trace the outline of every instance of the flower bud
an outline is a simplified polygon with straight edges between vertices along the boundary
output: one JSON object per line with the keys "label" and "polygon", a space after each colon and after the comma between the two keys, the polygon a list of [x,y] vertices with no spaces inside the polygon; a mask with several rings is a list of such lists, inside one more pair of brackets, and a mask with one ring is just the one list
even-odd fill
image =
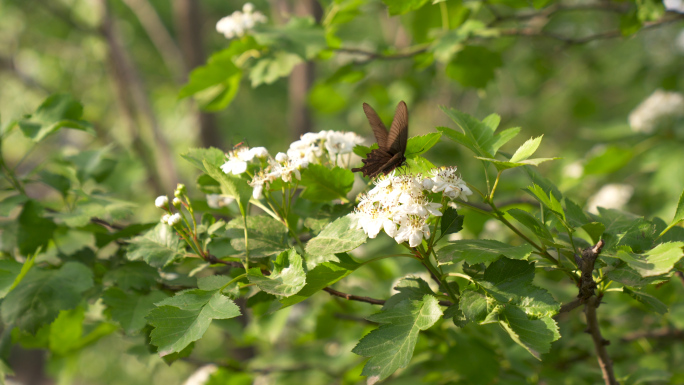
{"label": "flower bud", "polygon": [[284,162],[288,160],[288,156],[284,153],[280,152],[275,156],[276,161],[280,162]]}
{"label": "flower bud", "polygon": [[252,13],[254,10],[254,6],[253,4],[248,2],[243,5],[243,12],[247,14]]}
{"label": "flower bud", "polygon": [[181,222],[181,216],[179,213],[175,213],[169,217],[167,222],[169,226],[173,226]]}
{"label": "flower bud", "polygon": [[422,181],[422,183],[423,189],[428,191],[432,189],[434,185],[434,181],[431,179],[427,178]]}
{"label": "flower bud", "polygon": [[179,197],[180,195],[184,195],[186,192],[186,186],[183,184],[178,182],[176,190],[174,194],[175,196]]}
{"label": "flower bud", "polygon": [[170,217],[170,214],[164,214],[161,219],[160,221],[165,224],[168,224],[168,221]]}
{"label": "flower bud", "polygon": [[160,196],[155,199],[155,206],[159,208],[165,209],[168,205],[168,197],[166,196]]}
{"label": "flower bud", "polygon": [[173,206],[177,208],[181,208],[180,207],[182,203],[181,199],[177,197],[175,197],[172,202]]}

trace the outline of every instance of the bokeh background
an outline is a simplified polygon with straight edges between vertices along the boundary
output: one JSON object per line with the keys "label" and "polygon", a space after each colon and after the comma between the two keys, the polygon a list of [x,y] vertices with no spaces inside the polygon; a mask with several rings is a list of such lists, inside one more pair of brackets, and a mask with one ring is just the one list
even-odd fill
{"label": "bokeh background", "polygon": [[[41,163],[87,151],[100,151],[114,170],[101,182],[115,197],[138,204],[131,221],[157,221],[159,214],[151,203],[157,195],[170,193],[178,181],[186,184],[197,198],[203,197],[193,184],[198,172],[179,155],[191,148],[212,146],[227,151],[239,143],[267,147],[272,154],[284,150],[304,132],[326,130],[354,131],[372,140],[360,103],[369,102],[387,122],[399,100],[406,100],[410,110],[410,136],[434,132],[436,126],[455,126],[438,107],[448,106],[482,118],[494,112],[502,116],[501,128],[522,127],[522,134],[503,149],[511,152],[530,137],[545,135],[537,156],[562,158],[542,165],[540,171],[583,206],[603,187],[612,183],[631,187],[608,197],[629,211],[651,218],[658,216],[669,222],[684,185],[684,133],[681,114],[675,112],[648,131],[630,122],[630,114],[655,91],[684,92],[684,25],[681,4],[652,3],[635,11],[632,2],[568,2],[550,11],[512,2],[446,1],[446,17],[441,4],[430,4],[400,16],[389,16],[386,5],[378,1],[254,0],[254,8],[266,15],[269,25],[283,25],[294,15],[324,20],[336,6],[347,20],[337,23],[332,34],[342,44],[256,88],[246,75],[230,105],[217,111],[202,111],[201,102],[178,96],[192,69],[204,65],[211,54],[227,48],[231,42],[215,30],[218,20],[243,7],[243,2],[228,0],[0,0],[0,116],[3,124],[32,112],[50,93],[70,93],[84,104],[84,119],[93,123],[97,135],[67,130],[49,138],[34,152],[32,142],[17,130],[4,139],[3,153],[8,163],[29,170]],[[312,383],[328,383],[330,374],[321,369],[297,368],[297,361],[315,362],[317,356],[337,357],[331,370],[358,363],[355,375],[336,383],[355,383],[364,361],[348,352],[369,325],[333,316],[340,313],[370,314],[370,305],[329,301],[322,294],[307,303],[316,318],[302,318],[298,307],[267,316],[245,328],[233,319],[212,328],[195,349],[208,361],[230,343],[234,358],[293,365],[292,376],[301,376]],[[40,351],[22,350],[14,355],[25,384],[180,384],[204,362],[179,361],[170,366],[143,349],[136,339],[109,335],[78,356],[46,358]],[[441,63],[423,52],[405,57],[375,57],[368,52],[404,52],[434,42],[434,31],[444,27],[444,16],[449,27],[456,30],[467,19],[519,31],[497,36],[471,36],[469,42],[494,54],[460,53],[460,67]],[[393,279],[417,267],[385,260],[367,269],[366,277],[345,280],[347,286],[386,298]],[[445,139],[425,156],[438,165],[457,165],[466,181],[483,186],[482,165],[456,144]],[[518,363],[530,381],[545,370],[562,374],[573,362],[593,359],[574,355],[568,349],[551,353],[553,365],[544,366],[532,360]],[[524,198],[521,188],[527,186],[525,173],[513,171],[497,190],[499,200]],[[466,238],[490,232],[489,237],[505,239],[507,235],[474,214],[466,218]],[[480,343],[467,339],[460,342],[478,358],[499,365]],[[669,22],[648,21],[634,27],[630,14],[650,11]],[[659,367],[661,361],[682,359],[681,349],[665,358],[644,354],[645,367]],[[392,243],[379,240],[361,252],[368,255],[388,248]],[[35,198],[50,199],[51,190],[34,185],[30,192]],[[455,360],[467,360],[467,355],[456,352],[434,365],[448,365]],[[610,311],[629,311],[618,303]],[[426,359],[418,348],[414,360]],[[654,346],[641,348],[652,353]]]}

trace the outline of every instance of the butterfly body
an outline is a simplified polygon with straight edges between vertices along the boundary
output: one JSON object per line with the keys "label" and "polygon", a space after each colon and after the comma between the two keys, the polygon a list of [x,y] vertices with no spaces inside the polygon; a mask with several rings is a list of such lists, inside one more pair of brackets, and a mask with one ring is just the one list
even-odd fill
{"label": "butterfly body", "polygon": [[398,104],[389,132],[375,111],[368,104],[364,103],[363,108],[371,126],[379,148],[371,150],[363,160],[364,166],[360,168],[352,168],[353,173],[360,171],[366,176],[375,177],[381,173],[387,174],[396,168],[401,166],[406,160],[405,153],[408,136],[408,113],[406,103],[402,101]]}

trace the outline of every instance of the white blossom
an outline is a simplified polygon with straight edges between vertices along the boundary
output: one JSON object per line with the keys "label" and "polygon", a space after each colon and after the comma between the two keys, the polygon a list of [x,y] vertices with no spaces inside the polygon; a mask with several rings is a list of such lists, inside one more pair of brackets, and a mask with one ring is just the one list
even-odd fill
{"label": "white blossom", "polygon": [[250,3],[246,3],[243,7],[242,11],[234,11],[231,15],[224,17],[217,22],[216,27],[217,32],[223,34],[227,39],[231,39],[235,37],[241,37],[252,29],[258,23],[264,23],[268,20],[262,13],[254,10],[254,6]]}
{"label": "white blossom", "polygon": [[355,146],[364,142],[364,139],[352,132],[327,131],[325,134],[325,148],[332,157],[336,155],[351,153]]}
{"label": "white blossom", "polygon": [[169,201],[167,196],[158,196],[155,200],[155,206],[163,209],[167,207]]}
{"label": "white blossom", "polygon": [[249,151],[252,157],[263,158],[267,158],[269,155],[268,150],[264,147],[254,147],[249,149]]}
{"label": "white blossom", "polygon": [[161,219],[161,222],[165,224],[168,224],[168,221],[171,215],[169,214],[164,214]]}
{"label": "white blossom", "polygon": [[208,364],[210,365],[205,365],[196,370],[189,378],[187,378],[183,385],[203,385],[208,382],[211,375],[218,370],[218,366],[212,364]]}
{"label": "white blossom", "polygon": [[263,147],[257,147],[250,149],[246,147],[240,147],[226,154],[228,159],[221,167],[225,174],[230,174],[239,175],[247,171],[248,163],[253,161],[255,157],[260,158],[268,157],[268,151]]}
{"label": "white blossom", "polygon": [[657,90],[634,109],[629,116],[629,123],[633,131],[644,133],[652,133],[657,127],[660,122],[669,118],[684,116],[684,97],[681,93],[673,92],[668,92],[661,90]]}
{"label": "white blossom", "polygon": [[408,242],[411,247],[416,247],[421,243],[423,238],[429,238],[430,230],[427,221],[432,216],[436,217],[442,215],[442,204],[430,201],[426,195],[424,186],[432,187],[429,182],[425,184],[420,175],[411,175],[395,176],[395,171],[374,180],[375,187],[366,194],[359,196],[359,202],[355,211],[357,219],[357,228],[363,229],[370,238],[375,238],[382,229],[399,243]]}
{"label": "white blossom", "polygon": [[181,222],[181,216],[179,213],[175,213],[171,215],[170,215],[167,221],[167,222],[169,226],[173,226]]}
{"label": "white blossom", "polygon": [[467,186],[465,182],[456,173],[457,167],[443,167],[433,170],[433,175],[432,179],[434,183],[432,188],[432,192],[443,192],[444,195],[453,200],[459,197],[465,201],[467,201],[467,196],[472,195],[472,191]]}
{"label": "white blossom", "polygon": [[228,205],[234,201],[235,198],[219,194],[206,194],[207,205],[211,208],[217,209]]}
{"label": "white blossom", "polygon": [[275,160],[278,162],[286,162],[288,159],[288,155],[284,153],[280,152],[276,154]]}
{"label": "white blossom", "polygon": [[261,199],[263,191],[264,185],[267,185],[271,182],[277,178],[266,173],[262,170],[255,174],[253,178],[249,183],[253,188],[253,193],[252,195],[254,199]]}
{"label": "white blossom", "polygon": [[594,213],[598,213],[597,207],[602,207],[608,209],[620,209],[627,203],[633,194],[634,190],[633,186],[624,184],[609,184],[602,187],[596,194],[589,198],[587,205],[587,211]]}

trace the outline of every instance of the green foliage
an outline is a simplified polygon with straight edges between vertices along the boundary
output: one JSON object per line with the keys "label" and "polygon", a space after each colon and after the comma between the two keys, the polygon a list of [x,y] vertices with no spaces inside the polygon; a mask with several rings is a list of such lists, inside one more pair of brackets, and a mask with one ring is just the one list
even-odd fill
{"label": "green foliage", "polygon": [[350,170],[339,167],[335,167],[331,169],[318,164],[310,164],[302,173],[301,185],[307,188],[302,193],[302,198],[316,202],[326,202],[337,199],[341,199],[346,200],[347,195],[351,189],[354,181],[354,175]]}
{"label": "green foliage", "polygon": [[317,236],[309,241],[306,246],[306,253],[315,256],[336,254],[346,252],[354,249],[365,242],[367,238],[366,234],[361,230],[356,228],[352,219],[348,215],[337,219],[324,228]]}
{"label": "green foliage", "polygon": [[287,228],[280,222],[270,217],[264,216],[251,216],[247,218],[247,241],[245,241],[245,227],[242,218],[235,218],[226,225],[225,237],[231,238],[230,245],[237,251],[242,253],[249,252],[249,258],[262,258],[279,253],[290,248],[285,241],[285,236],[287,232]]}
{"label": "green foliage", "polygon": [[83,106],[70,95],[66,94],[56,94],[47,98],[38,108],[34,114],[27,116],[23,119],[17,122],[24,135],[30,138],[35,142],[39,142],[49,135],[56,132],[62,128],[69,128],[94,133],[92,126],[88,122],[81,120],[83,112]]}
{"label": "green foliage", "polygon": [[183,256],[181,240],[172,228],[165,224],[157,224],[156,227],[148,231],[143,235],[133,238],[127,251],[127,258],[132,261],[142,260],[152,266],[158,268],[166,266]]}
{"label": "green foliage", "polygon": [[294,295],[302,289],[306,283],[306,276],[302,264],[302,257],[293,249],[279,253],[273,264],[273,268],[270,275],[264,276],[261,271],[257,268],[250,269],[247,274],[249,281],[255,284],[263,291],[270,294],[287,297]]}
{"label": "green foliage", "polygon": [[504,256],[514,259],[527,259],[533,251],[532,246],[526,244],[519,246],[513,246],[494,240],[459,240],[450,243],[438,250],[438,263],[442,264],[453,263],[464,261],[469,264],[486,263],[496,261],[500,256]]}

